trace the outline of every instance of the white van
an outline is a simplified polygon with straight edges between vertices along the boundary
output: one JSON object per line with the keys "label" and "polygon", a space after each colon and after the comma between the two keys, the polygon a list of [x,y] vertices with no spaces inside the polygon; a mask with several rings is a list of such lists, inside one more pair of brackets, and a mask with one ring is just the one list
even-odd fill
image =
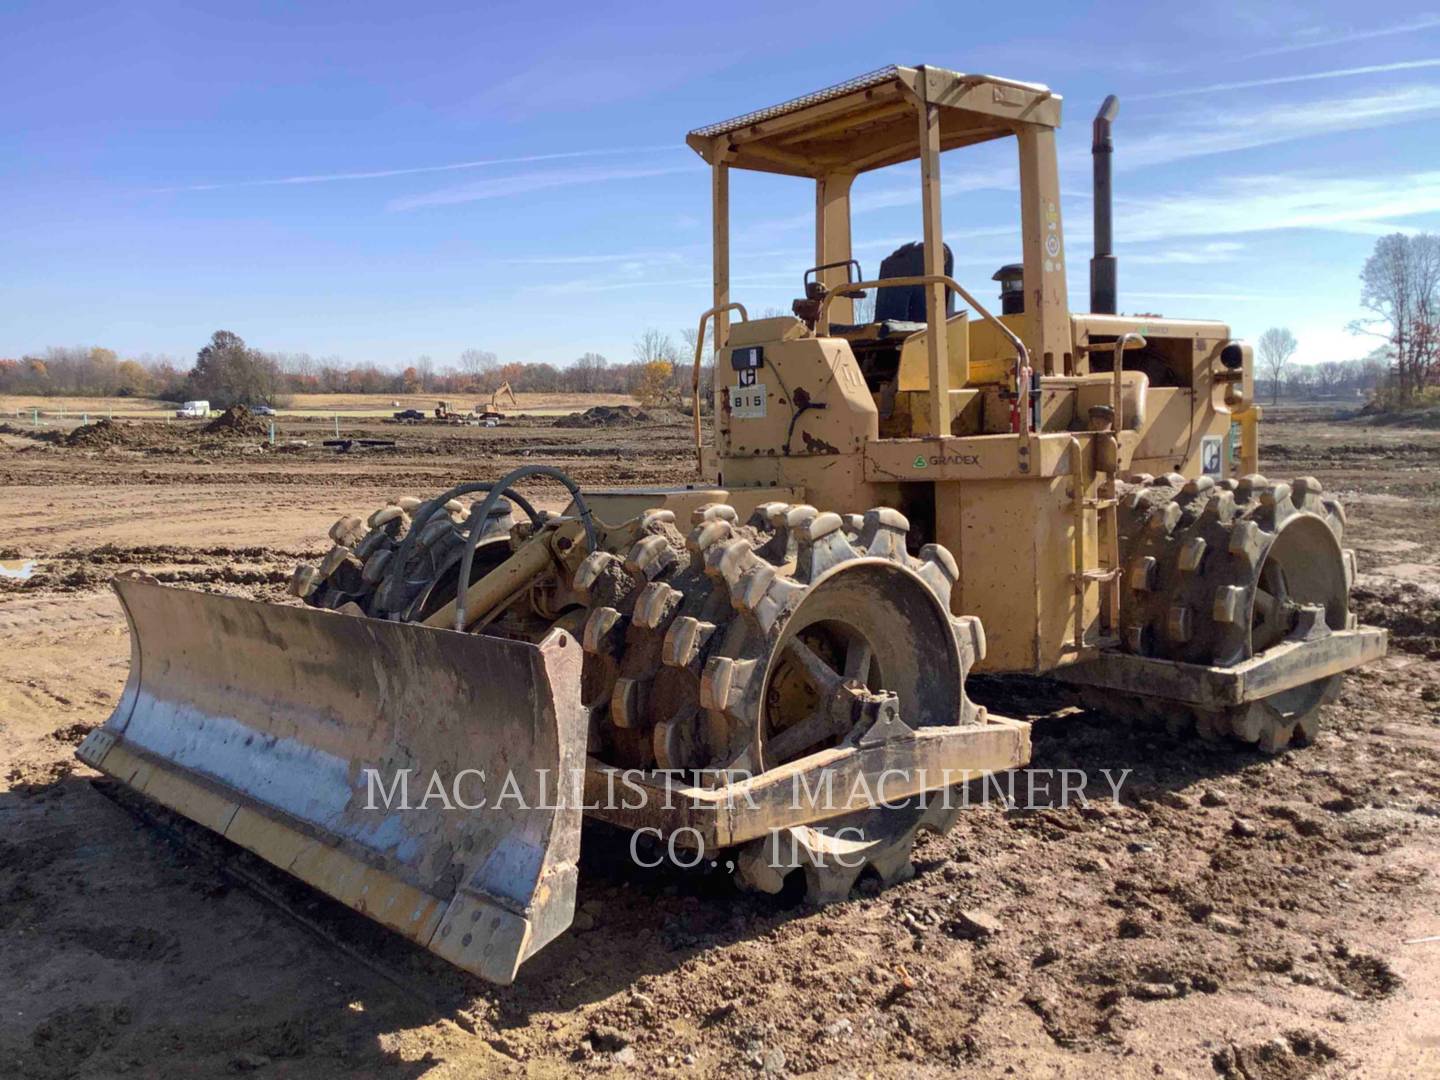
{"label": "white van", "polygon": [[192,419],[209,417],[210,412],[209,402],[204,400],[184,402],[181,408],[177,409],[175,416],[179,418],[187,418]]}

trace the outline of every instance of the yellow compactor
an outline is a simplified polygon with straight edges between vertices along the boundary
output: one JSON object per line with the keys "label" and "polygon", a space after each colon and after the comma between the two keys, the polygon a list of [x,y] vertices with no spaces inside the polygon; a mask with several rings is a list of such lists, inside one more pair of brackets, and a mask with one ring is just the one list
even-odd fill
{"label": "yellow compactor", "polygon": [[[267,604],[119,579],[134,649],[129,682],[115,714],[80,746],[80,758],[470,971],[500,983],[572,921],[581,814],[653,834],[681,861],[726,860],[743,886],[772,892],[798,880],[816,902],[844,897],[863,873],[890,883],[908,876],[915,833],[954,825],[962,784],[1028,763],[1029,726],[972,704],[964,687],[969,671],[1020,672],[1065,679],[1114,714],[1149,716],[1275,752],[1309,738],[1343,671],[1384,654],[1385,632],[1357,625],[1347,601],[1355,563],[1343,546],[1344,510],[1312,477],[1273,481],[1259,474],[1252,351],[1221,322],[1118,316],[1109,211],[1111,98],[1095,119],[1096,240],[1090,313],[1069,312],[1055,144],[1061,99],[1042,85],[900,65],[688,134],[712,175],[715,292],[696,339],[716,342],[713,385],[701,388],[701,350],[695,355],[696,482],[670,488],[585,491],[543,465],[336,521],[324,560],[297,568],[290,589],[306,606]],[[729,288],[729,188],[736,169],[800,177],[815,186],[815,258],[790,315],[752,320]],[[1002,268],[999,315],[959,282],[942,236],[942,153],[1002,138],[1018,151],[1021,262]],[[850,188],[858,173],[919,159],[922,236],[864,274],[851,249]],[[564,485],[569,508],[546,514],[523,496],[541,482]],[[707,391],[715,404],[707,438],[698,402]]]}

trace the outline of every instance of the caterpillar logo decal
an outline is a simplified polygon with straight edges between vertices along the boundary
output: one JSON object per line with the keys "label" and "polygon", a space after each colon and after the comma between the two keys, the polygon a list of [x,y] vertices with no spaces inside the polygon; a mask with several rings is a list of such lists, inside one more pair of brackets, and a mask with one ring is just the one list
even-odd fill
{"label": "caterpillar logo decal", "polygon": [[1223,438],[1219,436],[1206,436],[1201,439],[1201,466],[1203,475],[1218,476],[1222,474],[1222,452]]}

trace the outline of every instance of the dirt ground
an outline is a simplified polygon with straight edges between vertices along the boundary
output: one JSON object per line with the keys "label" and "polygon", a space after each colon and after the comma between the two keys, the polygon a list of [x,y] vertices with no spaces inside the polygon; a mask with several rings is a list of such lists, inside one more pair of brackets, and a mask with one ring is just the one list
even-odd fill
{"label": "dirt ground", "polygon": [[[303,923],[104,796],[72,753],[86,731],[105,720],[124,682],[129,656],[125,623],[105,581],[129,566],[196,587],[276,598],[296,560],[323,551],[335,517],[535,461],[554,461],[588,485],[683,482],[691,465],[686,427],[678,418],[619,428],[563,429],[539,419],[499,429],[406,427],[354,420],[344,434],[398,440],[397,448],[340,452],[320,446],[331,424],[295,421],[284,434],[309,446],[271,449],[266,440],[201,436],[159,425],[80,439],[1,432],[0,439],[0,1016],[0,1075],[44,1078],[253,1074],[275,1077],[672,1074],[711,1077],[746,1075],[1243,1077],[1440,1076],[1440,434],[1294,413],[1266,421],[1262,462],[1269,476],[1315,475],[1345,499],[1361,573],[1356,598],[1362,617],[1392,628],[1391,656],[1349,677],[1313,746],[1273,758],[1127,726],[1039,680],[974,679],[973,695],[996,711],[1034,720],[1034,770],[1085,768],[1093,779],[1086,810],[971,808],[951,834],[922,842],[913,881],[820,910],[735,892],[725,878],[638,870],[611,832],[586,831],[578,926],[543,951],[508,990],[482,985],[278,874],[266,879]],[[1116,803],[1100,776],[1129,770]]]}

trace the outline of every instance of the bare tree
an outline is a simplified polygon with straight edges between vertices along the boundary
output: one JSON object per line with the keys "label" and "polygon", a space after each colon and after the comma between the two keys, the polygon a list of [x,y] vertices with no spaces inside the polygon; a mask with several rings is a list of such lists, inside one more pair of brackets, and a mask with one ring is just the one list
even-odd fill
{"label": "bare tree", "polygon": [[460,355],[459,362],[461,371],[477,379],[487,373],[495,369],[499,363],[498,358],[495,353],[475,348],[465,349]]}
{"label": "bare tree", "polygon": [[634,359],[639,363],[644,364],[662,360],[674,364],[678,355],[678,350],[673,340],[665,332],[652,328],[644,331],[634,343],[633,350]]}
{"label": "bare tree", "polygon": [[854,301],[854,320],[856,325],[865,325],[873,322],[876,302],[877,290],[865,290],[862,298]]}
{"label": "bare tree", "polygon": [[[697,342],[697,331],[693,328],[688,328],[681,332],[681,340],[683,351],[683,361],[687,363],[693,363]],[[705,335],[704,350],[701,358],[703,363],[709,360],[713,352],[713,322],[707,322]]]}
{"label": "bare tree", "polygon": [[583,393],[592,393],[598,390],[602,375],[609,362],[602,354],[587,352],[577,359],[574,364],[576,390]]}
{"label": "bare tree", "polygon": [[1262,368],[1272,382],[1272,403],[1278,400],[1280,386],[1286,369],[1290,363],[1297,347],[1296,339],[1288,328],[1269,328],[1261,335],[1258,344]]}
{"label": "bare tree", "polygon": [[433,382],[434,374],[434,361],[428,354],[422,354],[416,360],[414,366],[417,373],[419,386],[422,392],[428,389]]}
{"label": "bare tree", "polygon": [[1288,367],[1287,390],[1291,396],[1313,399],[1318,385],[1317,374],[1314,365],[1293,364]]}
{"label": "bare tree", "polygon": [[1390,346],[1394,390],[1401,401],[1409,401],[1419,390],[1440,378],[1440,236],[1424,234],[1410,236],[1398,233],[1380,238],[1362,270],[1361,305],[1373,314],[1351,324],[1351,330],[1382,336]]}
{"label": "bare tree", "polygon": [[1332,396],[1340,390],[1345,380],[1346,374],[1346,364],[1339,362],[1325,362],[1314,366],[1315,388],[1321,396]]}

